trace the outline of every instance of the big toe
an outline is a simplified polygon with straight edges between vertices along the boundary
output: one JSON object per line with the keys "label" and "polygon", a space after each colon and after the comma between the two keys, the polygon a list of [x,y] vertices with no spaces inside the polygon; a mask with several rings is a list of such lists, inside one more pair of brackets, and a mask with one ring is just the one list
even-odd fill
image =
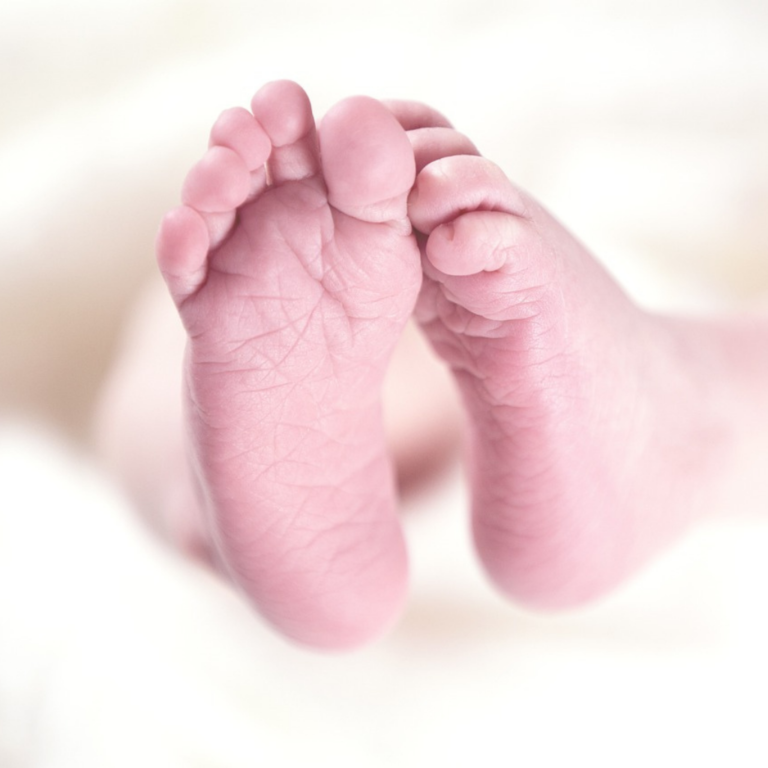
{"label": "big toe", "polygon": [[407,197],[415,179],[415,161],[412,147],[404,130],[392,113],[376,100],[358,95],[340,102],[327,113],[320,127],[319,136],[321,155],[329,202],[337,209],[356,218],[371,222],[401,221],[407,218]]}

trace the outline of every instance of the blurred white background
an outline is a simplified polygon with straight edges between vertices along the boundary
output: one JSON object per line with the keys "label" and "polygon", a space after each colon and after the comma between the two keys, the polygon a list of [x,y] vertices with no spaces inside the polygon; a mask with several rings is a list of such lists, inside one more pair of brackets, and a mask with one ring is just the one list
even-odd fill
{"label": "blurred white background", "polygon": [[574,230],[642,302],[666,310],[708,309],[751,300],[768,290],[768,6],[757,0],[588,0],[577,5],[563,0],[394,0],[383,6],[346,0],[265,2],[152,0],[5,0],[0,5],[0,527],[0,766],[119,766],[492,765],[551,766],[583,761],[595,766],[766,765],[768,522],[732,516],[702,528],[627,587],[599,605],[558,617],[532,615],[507,604],[490,591],[474,562],[465,528],[465,490],[458,470],[411,503],[407,521],[414,575],[409,611],[394,633],[373,647],[347,656],[322,656],[289,646],[266,629],[221,583],[154,543],[110,479],[89,458],[85,440],[90,409],[114,350],[118,330],[152,264],[152,239],[162,212],[175,203],[184,171],[203,151],[211,121],[227,106],[243,104],[265,80],[287,77],[304,84],[319,112],[353,92],[431,102]]}

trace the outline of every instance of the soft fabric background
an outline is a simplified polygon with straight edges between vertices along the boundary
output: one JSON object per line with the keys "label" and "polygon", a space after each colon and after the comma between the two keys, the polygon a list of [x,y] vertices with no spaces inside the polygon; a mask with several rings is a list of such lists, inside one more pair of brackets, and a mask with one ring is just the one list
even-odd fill
{"label": "soft fabric background", "polygon": [[175,203],[184,172],[203,150],[211,120],[228,105],[247,104],[253,91],[269,78],[290,77],[305,85],[319,112],[351,93],[428,100],[579,234],[642,302],[665,310],[709,309],[749,301],[768,291],[768,6],[758,0],[537,1],[393,0],[389,3],[131,0],[5,0],[0,6],[0,765],[4,768],[135,766],[354,766],[425,765],[766,766],[765,724],[768,686],[768,520],[739,520],[737,508],[697,532],[624,589],[598,605],[556,617],[533,615],[507,604],[490,590],[475,563],[466,537],[466,493],[458,468],[408,505],[407,526],[413,561],[413,590],[407,614],[388,639],[352,655],[323,656],[295,648],[275,637],[222,583],[156,544],[87,449],[88,416],[132,300],[152,267],[152,239],[162,211]]}

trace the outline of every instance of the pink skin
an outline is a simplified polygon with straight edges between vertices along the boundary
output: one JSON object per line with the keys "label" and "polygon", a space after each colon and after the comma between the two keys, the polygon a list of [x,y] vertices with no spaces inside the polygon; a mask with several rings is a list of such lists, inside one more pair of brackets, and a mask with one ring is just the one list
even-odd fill
{"label": "pink skin", "polygon": [[[325,647],[353,647],[381,633],[396,617],[405,594],[406,556],[395,512],[394,482],[384,443],[379,402],[384,369],[412,309],[436,350],[452,369],[469,415],[473,531],[479,554],[491,578],[505,593],[532,606],[562,609],[608,592],[704,514],[720,508],[752,474],[760,488],[768,430],[768,324],[760,316],[698,322],[653,316],[635,307],[581,244],[440,116],[422,105],[349,99],[332,110],[316,132],[307,97],[295,83],[266,85],[253,99],[253,114],[231,109],[214,126],[211,149],[184,184],[183,207],[167,214],[158,239],[158,261],[189,337],[185,373],[192,465],[219,557],[234,579],[278,629],[302,642]],[[764,507],[768,493],[750,493],[738,502]]]}
{"label": "pink skin", "polygon": [[698,321],[653,316],[636,307],[575,238],[534,200],[510,183],[500,169],[444,130],[441,116],[406,120],[415,150],[419,173],[408,209],[414,227],[428,237],[421,239],[425,280],[415,314],[438,353],[452,368],[471,419],[470,471],[473,533],[478,552],[490,576],[503,592],[535,608],[566,608],[606,594],[686,529],[692,521],[737,501],[746,511],[768,506],[768,492],[757,493],[768,447],[768,329],[765,315]]}
{"label": "pink skin", "polygon": [[[658,393],[677,383],[649,362],[672,344],[667,332],[633,305],[583,248],[545,210],[512,185],[495,165],[483,158],[463,156],[436,161],[421,172],[412,196],[410,212],[414,226],[429,236],[425,245],[425,284],[416,314],[440,355],[452,366],[470,415],[473,531],[478,552],[491,577],[505,593],[532,605],[563,608],[601,595],[632,571],[685,521],[676,513],[651,520],[663,495],[674,493],[667,485],[654,484],[646,491],[630,485],[627,478],[641,456],[649,461],[645,471],[655,474],[679,460],[694,436],[683,412],[667,412],[667,424],[679,426],[676,436],[656,435],[648,421]],[[640,533],[650,523],[652,542]]]}
{"label": "pink skin", "polygon": [[[387,363],[414,306],[422,278],[418,251],[407,216],[407,198],[415,176],[414,156],[404,130],[380,103],[361,97],[342,102],[327,115],[317,135],[307,96],[294,83],[276,82],[265,87],[253,98],[251,121],[219,120],[213,134],[215,143],[189,176],[183,190],[184,206],[167,214],[156,242],[159,265],[188,334],[185,386],[193,465],[219,557],[230,574],[268,619],[292,638],[320,647],[345,647],[361,643],[384,630],[397,615],[405,595],[407,560],[396,508],[394,476],[385,443],[379,396]],[[240,156],[244,132],[269,155]],[[230,125],[235,125],[238,137],[226,135]],[[268,178],[259,167],[267,160]]]}

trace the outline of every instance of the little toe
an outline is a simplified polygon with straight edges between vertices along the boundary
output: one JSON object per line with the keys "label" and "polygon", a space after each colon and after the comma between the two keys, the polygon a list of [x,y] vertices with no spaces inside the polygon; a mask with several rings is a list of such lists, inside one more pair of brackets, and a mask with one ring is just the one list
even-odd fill
{"label": "little toe", "polygon": [[251,103],[253,115],[268,136],[272,149],[268,162],[270,182],[274,184],[311,177],[319,171],[319,162],[315,126],[311,105],[306,92],[297,84],[291,81],[281,80],[264,85],[254,96]]}
{"label": "little toe", "polygon": [[212,146],[203,157],[188,173],[182,189],[182,202],[202,212],[217,213],[234,210],[246,200],[251,188],[251,178],[248,167],[238,153],[229,148],[221,146]]}
{"label": "little toe", "polygon": [[474,156],[452,156],[443,158],[427,165],[418,175],[415,186],[409,197],[409,214],[414,227],[427,235],[435,228],[465,212],[475,210],[500,211],[525,217],[528,210],[526,198],[521,191],[514,187],[500,168],[485,158]]}
{"label": "little toe", "polygon": [[390,111],[382,104],[374,99],[360,96],[344,100],[331,109],[320,126],[319,139],[329,202],[337,209],[351,216],[368,222],[405,221],[407,217],[407,197],[415,178],[415,162],[412,148],[405,131]]}
{"label": "little toe", "polygon": [[184,205],[168,212],[163,219],[156,240],[156,254],[159,267],[171,294],[177,305],[198,289],[205,279],[206,271],[206,259],[210,244],[208,227],[202,216],[192,208]]}

